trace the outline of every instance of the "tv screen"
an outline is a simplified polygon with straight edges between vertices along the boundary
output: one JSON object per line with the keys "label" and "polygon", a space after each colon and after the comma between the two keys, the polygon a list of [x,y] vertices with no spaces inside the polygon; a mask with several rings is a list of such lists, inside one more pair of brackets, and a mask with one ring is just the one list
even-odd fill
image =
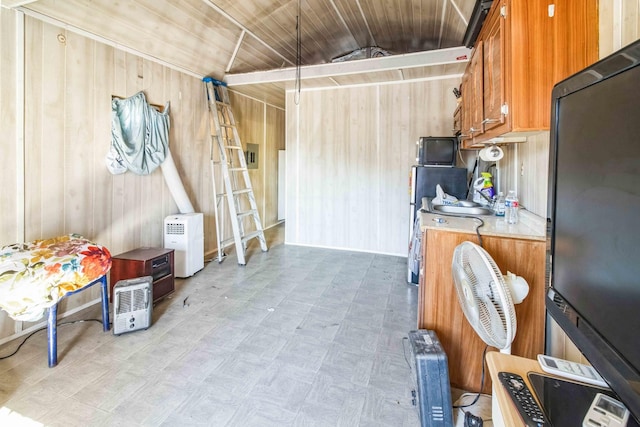
{"label": "tv screen", "polygon": [[550,157],[549,222],[551,288],[547,301],[547,310],[590,362],[606,380],[638,420],[640,416],[640,292],[640,156],[640,98],[637,90],[640,86],[640,41],[556,85],[553,92]]}
{"label": "tv screen", "polygon": [[456,155],[456,151],[457,137],[420,137],[417,143],[417,156],[416,160],[419,165],[432,166],[444,166],[451,167],[455,165]]}

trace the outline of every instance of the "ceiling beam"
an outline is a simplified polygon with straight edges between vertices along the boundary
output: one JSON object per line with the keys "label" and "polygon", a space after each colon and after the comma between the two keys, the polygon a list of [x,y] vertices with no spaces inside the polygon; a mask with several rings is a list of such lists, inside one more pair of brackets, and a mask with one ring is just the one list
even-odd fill
{"label": "ceiling beam", "polygon": [[[465,47],[451,48],[375,58],[307,66],[301,67],[301,80],[308,79],[394,70],[465,62],[469,60],[471,50]],[[294,81],[296,77],[296,67],[273,70],[238,74],[227,74],[224,79],[229,86],[235,86],[265,83],[272,83],[290,81]]]}

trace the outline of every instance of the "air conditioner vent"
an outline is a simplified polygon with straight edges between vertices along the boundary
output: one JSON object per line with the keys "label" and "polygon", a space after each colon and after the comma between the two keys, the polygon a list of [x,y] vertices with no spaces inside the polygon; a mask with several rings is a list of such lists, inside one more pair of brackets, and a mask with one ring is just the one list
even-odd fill
{"label": "air conditioner vent", "polygon": [[183,235],[185,232],[185,227],[184,223],[167,223],[166,226],[166,232],[167,234],[176,235]]}

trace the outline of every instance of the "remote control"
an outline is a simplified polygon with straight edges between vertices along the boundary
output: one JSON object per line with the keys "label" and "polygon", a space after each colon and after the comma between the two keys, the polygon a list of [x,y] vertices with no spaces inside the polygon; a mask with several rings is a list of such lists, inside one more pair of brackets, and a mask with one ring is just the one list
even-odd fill
{"label": "remote control", "polygon": [[569,361],[540,354],[537,357],[542,370],[549,373],[590,384],[603,387],[608,388],[608,385],[592,366]]}
{"label": "remote control", "polygon": [[544,415],[541,409],[535,400],[524,380],[520,375],[507,372],[499,372],[498,375],[502,384],[506,389],[519,412],[527,427],[542,427],[548,425]]}

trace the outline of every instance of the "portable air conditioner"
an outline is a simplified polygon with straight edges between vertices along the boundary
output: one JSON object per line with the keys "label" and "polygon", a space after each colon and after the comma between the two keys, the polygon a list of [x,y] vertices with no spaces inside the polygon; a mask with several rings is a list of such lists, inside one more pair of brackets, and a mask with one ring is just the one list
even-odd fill
{"label": "portable air conditioner", "polygon": [[152,322],[153,292],[153,288],[152,283],[154,279],[150,276],[143,276],[143,277],[121,280],[117,282],[113,289],[114,295],[113,311],[114,309],[113,334],[117,335],[142,329],[146,329],[150,327]]}
{"label": "portable air conditioner", "polygon": [[204,266],[204,246],[203,217],[203,213],[190,213],[188,214],[178,214],[166,217],[164,223],[164,247],[170,249],[174,249],[174,276],[183,278],[191,276],[202,269]]}
{"label": "portable air conditioner", "polygon": [[447,356],[435,332],[430,330],[409,331],[409,338],[412,355],[411,360],[412,370],[417,390],[417,403],[422,427],[441,426],[453,426],[453,413],[448,370]]}

